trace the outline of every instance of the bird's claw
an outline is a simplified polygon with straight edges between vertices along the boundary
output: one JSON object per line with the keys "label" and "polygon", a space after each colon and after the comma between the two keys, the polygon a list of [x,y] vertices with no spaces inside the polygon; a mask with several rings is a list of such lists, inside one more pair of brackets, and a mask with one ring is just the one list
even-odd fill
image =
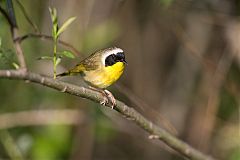
{"label": "bird's claw", "polygon": [[110,100],[111,103],[111,108],[113,109],[115,105],[116,107],[116,100],[110,91],[109,91],[105,89],[106,90],[100,90],[96,88],[89,86],[89,88],[91,88],[93,90],[100,92],[103,96],[103,100],[99,102],[101,103],[99,104],[106,106],[107,102],[108,104]]}
{"label": "bird's claw", "polygon": [[101,103],[100,104],[105,106],[108,102],[108,98],[105,96],[103,96],[103,100],[99,102]]}
{"label": "bird's claw", "polygon": [[113,110],[114,106],[116,106],[116,100],[110,91],[106,90],[104,90],[105,95],[107,98],[108,101],[109,99],[111,103],[111,107]]}

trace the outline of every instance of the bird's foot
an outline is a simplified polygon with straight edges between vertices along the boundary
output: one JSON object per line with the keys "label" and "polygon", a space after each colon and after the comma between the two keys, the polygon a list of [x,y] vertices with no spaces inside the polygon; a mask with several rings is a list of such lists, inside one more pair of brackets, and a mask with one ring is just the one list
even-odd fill
{"label": "bird's foot", "polygon": [[105,106],[108,102],[108,99],[104,93],[103,99],[104,100],[100,101],[100,104]]}
{"label": "bird's foot", "polygon": [[[110,100],[111,103],[111,107],[113,110],[114,106],[116,106],[116,100],[111,92],[107,90],[106,89],[104,90],[105,96],[104,97],[106,98],[107,97],[108,100]],[[105,96],[107,96],[105,97]]]}
{"label": "bird's foot", "polygon": [[89,86],[89,88],[95,91],[100,92],[103,96],[103,100],[99,102],[101,103],[99,104],[106,106],[106,104],[110,102],[111,104],[111,108],[113,109],[115,105],[116,107],[116,100],[111,92],[105,89],[106,90],[102,90],[94,87]]}

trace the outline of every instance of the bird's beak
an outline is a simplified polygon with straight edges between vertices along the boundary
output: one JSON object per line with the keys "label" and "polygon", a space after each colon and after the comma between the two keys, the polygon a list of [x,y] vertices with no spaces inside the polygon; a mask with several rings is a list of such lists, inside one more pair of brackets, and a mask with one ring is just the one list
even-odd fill
{"label": "bird's beak", "polygon": [[124,58],[122,61],[125,65],[129,65],[128,64]]}

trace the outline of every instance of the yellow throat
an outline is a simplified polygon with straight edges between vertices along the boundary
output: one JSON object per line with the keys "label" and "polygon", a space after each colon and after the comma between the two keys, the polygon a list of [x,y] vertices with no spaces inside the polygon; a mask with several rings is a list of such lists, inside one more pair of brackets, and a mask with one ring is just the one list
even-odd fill
{"label": "yellow throat", "polygon": [[123,62],[117,62],[111,66],[103,67],[100,69],[92,71],[88,71],[84,72],[85,76],[83,78],[92,85],[99,88],[106,88],[118,80],[122,74],[125,66]]}

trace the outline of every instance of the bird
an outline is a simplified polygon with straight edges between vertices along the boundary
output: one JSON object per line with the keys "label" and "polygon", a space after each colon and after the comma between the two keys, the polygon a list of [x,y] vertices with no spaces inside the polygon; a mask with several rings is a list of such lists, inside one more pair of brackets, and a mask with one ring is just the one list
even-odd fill
{"label": "bird", "polygon": [[79,62],[76,66],[71,69],[67,71],[57,75],[57,77],[69,76],[78,75],[82,76],[84,80],[89,86],[90,89],[100,92],[103,96],[104,97],[103,101],[99,102],[103,105],[106,105],[109,101],[110,99],[111,103],[111,108],[113,109],[116,104],[116,100],[112,94],[111,92],[106,89],[108,87],[114,83],[120,78],[124,71],[125,67],[127,63],[125,59],[125,55],[123,50],[121,48],[115,47],[112,47],[108,48],[96,51],[86,58]]}

